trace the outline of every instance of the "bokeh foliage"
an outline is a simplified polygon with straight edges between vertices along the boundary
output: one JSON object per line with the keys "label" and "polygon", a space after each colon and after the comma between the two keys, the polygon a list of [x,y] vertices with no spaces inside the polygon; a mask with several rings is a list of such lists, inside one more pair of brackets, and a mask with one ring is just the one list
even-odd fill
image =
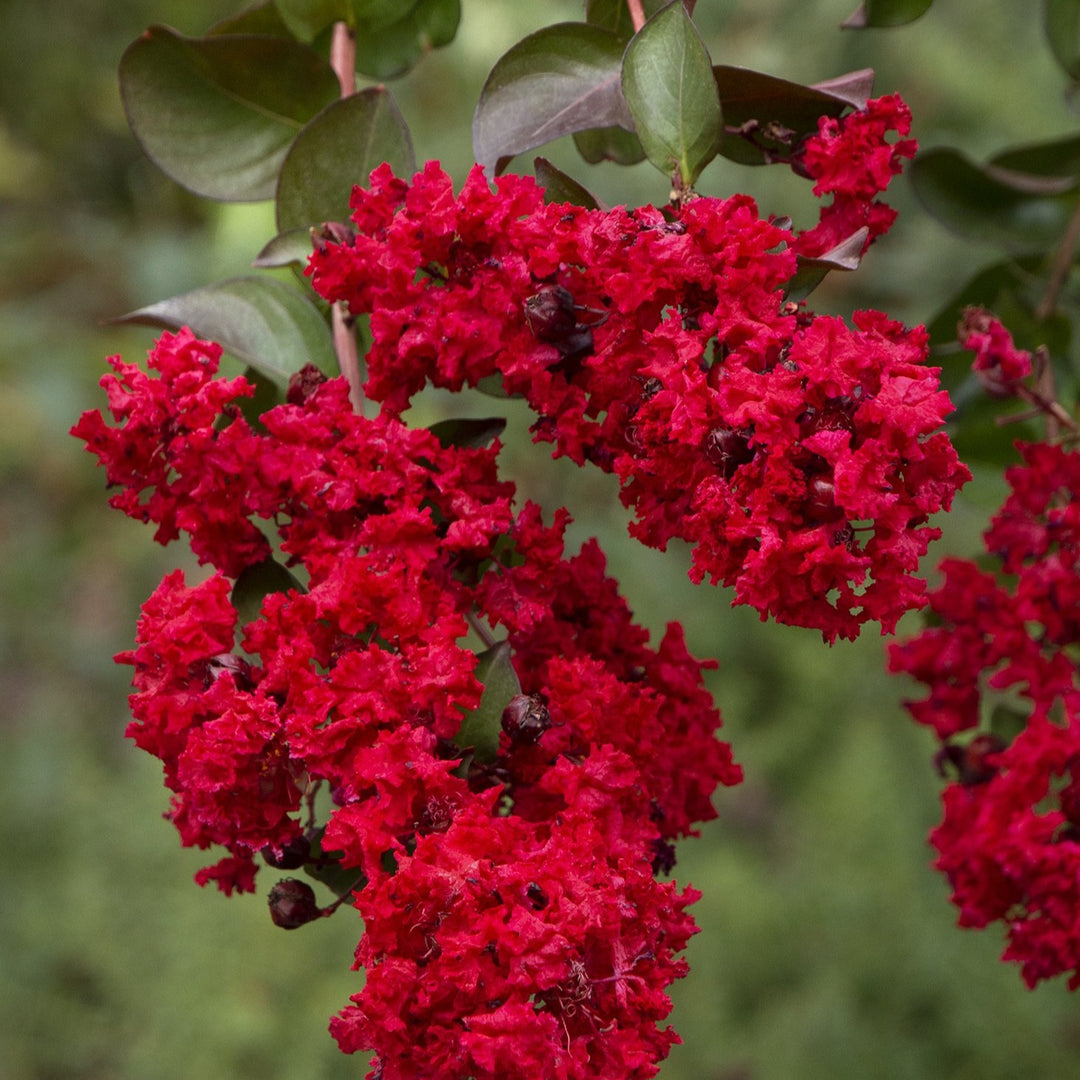
{"label": "bokeh foliage", "polygon": [[[153,21],[195,34],[232,10],[209,0],[76,0],[62,7],[0,2],[0,367],[0,680],[0,827],[7,870],[0,914],[0,965],[9,989],[0,1018],[0,1077],[12,1080],[359,1076],[362,1063],[339,1055],[324,1022],[359,984],[347,965],[358,931],[348,910],[289,935],[270,925],[260,896],[227,901],[190,883],[203,855],[178,849],[155,762],[124,744],[126,674],[109,657],[130,644],[138,604],[183,553],[154,548],[148,531],[108,510],[92,461],[64,432],[81,410],[101,403],[94,387],[107,352],[138,358],[153,336],[146,329],[100,325],[101,321],[219,278],[244,273],[274,225],[265,207],[211,207],[180,190],[145,161],[126,128],[116,89],[116,66],[125,47]],[[722,818],[681,851],[677,877],[703,889],[690,979],[678,987],[675,1022],[685,1040],[663,1071],[668,1080],[1071,1078],[1080,1046],[1080,1016],[1060,984],[1028,993],[1016,973],[996,962],[1000,941],[955,930],[944,884],[929,869],[925,835],[937,812],[929,744],[898,708],[903,686],[882,674],[882,643],[870,637],[826,651],[815,633],[762,625],[718,591],[688,585],[683,554],[646,552],[629,543],[609,479],[555,465],[524,439],[525,416],[511,415],[508,459],[525,493],[546,503],[607,508],[574,525],[577,539],[598,532],[636,610],[657,629],[669,618],[684,619],[693,649],[723,664],[713,681],[747,784],[718,798]],[[794,0],[699,0],[697,18],[716,63],[747,65],[807,84],[872,65],[880,92],[901,91],[912,106],[922,146],[959,145],[977,162],[1006,147],[1075,131],[1032,6],[1013,2],[974,17],[969,6],[939,2],[920,22],[892,31],[838,32],[853,0],[806,5]],[[459,180],[468,166],[470,112],[494,60],[528,31],[580,11],[570,0],[537,5],[465,0],[461,35],[394,88],[422,158],[440,157]],[[900,223],[852,276],[833,275],[812,304],[839,312],[870,303],[911,322],[928,318],[993,252],[943,232],[900,187]],[[773,212],[808,212],[791,178],[714,161],[698,185],[712,195],[748,187]],[[609,202],[665,199],[666,186],[649,166],[596,166],[588,184]],[[947,546],[969,549],[996,491],[988,477],[973,486],[947,524]],[[580,177],[581,163],[569,139],[543,152]],[[430,393],[420,406],[424,423],[449,414],[444,398]]]}

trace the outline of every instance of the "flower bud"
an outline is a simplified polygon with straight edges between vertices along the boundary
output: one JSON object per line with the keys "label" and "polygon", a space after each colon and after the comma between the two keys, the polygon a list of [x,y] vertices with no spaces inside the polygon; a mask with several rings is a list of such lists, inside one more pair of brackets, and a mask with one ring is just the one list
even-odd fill
{"label": "flower bud", "polygon": [[533,334],[541,341],[553,343],[564,342],[574,334],[577,326],[574,298],[568,290],[561,286],[543,286],[536,293],[525,300],[524,307],[526,321]]}
{"label": "flower bud", "polygon": [[280,880],[271,890],[268,897],[271,918],[275,925],[287,930],[296,928],[323,916],[323,911],[317,905],[313,889],[305,883],[294,878]]}
{"label": "flower bud", "polygon": [[548,729],[551,723],[549,710],[538,697],[520,694],[513,697],[504,710],[501,721],[502,727],[514,742],[521,744],[529,744],[536,743]]}
{"label": "flower bud", "polygon": [[311,851],[310,841],[303,835],[296,837],[284,846],[278,849],[268,845],[262,849],[261,854],[267,865],[279,869],[297,869],[306,863],[310,857]]}

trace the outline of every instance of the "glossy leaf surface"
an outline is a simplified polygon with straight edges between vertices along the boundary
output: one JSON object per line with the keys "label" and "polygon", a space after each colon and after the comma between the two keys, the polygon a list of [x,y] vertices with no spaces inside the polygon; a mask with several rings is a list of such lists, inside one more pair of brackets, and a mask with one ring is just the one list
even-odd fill
{"label": "glossy leaf surface", "polygon": [[510,157],[568,134],[602,126],[633,127],[620,87],[620,69],[624,46],[615,34],[587,24],[566,23],[550,26],[522,40],[499,59],[483,87],[473,121],[473,144],[475,160],[496,172]]}
{"label": "glossy leaf surface", "polygon": [[720,148],[722,129],[722,109],[707,48],[680,1],[667,6],[647,22],[626,48],[623,64],[623,90],[634,121],[634,127],[650,162],[669,177],[677,173],[683,185],[692,185]]}
{"label": "glossy leaf surface", "polygon": [[198,39],[185,38],[166,27],[152,27],[126,50],[120,65],[121,94],[130,127],[147,155],[170,177],[197,194],[224,201],[254,201],[272,197],[277,174],[290,144],[307,121],[338,96],[338,82],[329,66],[316,52],[287,38],[257,35],[221,35]]}
{"label": "glossy leaf surface", "polygon": [[310,361],[328,375],[337,375],[337,366],[329,329],[318,309],[306,296],[293,287],[272,279],[248,276],[215,283],[139,309],[121,317],[115,322],[140,324],[175,330],[186,325],[199,337],[218,342],[227,350],[279,385],[287,386],[289,377]]}
{"label": "glossy leaf surface", "polygon": [[350,214],[349,200],[354,186],[367,184],[372,169],[387,161],[398,176],[411,177],[415,170],[415,160],[409,131],[392,95],[383,87],[373,87],[334,102],[305,126],[289,149],[282,166],[276,194],[276,215],[279,232],[315,225],[325,221],[346,221]]}

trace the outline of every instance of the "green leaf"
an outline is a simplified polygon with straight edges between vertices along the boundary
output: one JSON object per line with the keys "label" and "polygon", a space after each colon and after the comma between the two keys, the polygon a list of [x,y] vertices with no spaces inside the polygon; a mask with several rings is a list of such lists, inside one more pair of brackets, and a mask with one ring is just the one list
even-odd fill
{"label": "green leaf", "polygon": [[1055,58],[1072,80],[1076,81],[1080,80],[1080,0],[1044,0],[1044,29],[1051,50]]}
{"label": "green leaf", "polygon": [[281,17],[277,7],[272,0],[265,1],[236,15],[222,20],[211,27],[206,36],[214,36],[226,34],[257,34],[284,37],[288,38],[293,36]]}
{"label": "green leaf", "polygon": [[1080,136],[1068,136],[1063,138],[1023,146],[998,153],[989,161],[988,170],[1027,174],[1040,177],[1053,177],[1061,179],[1076,179],[1080,174]]}
{"label": "green leaf", "polygon": [[406,73],[431,50],[451,43],[456,35],[461,16],[461,0],[418,0],[404,17],[382,27],[357,26],[355,69],[375,79],[390,79]]}
{"label": "green leaf", "polygon": [[242,571],[234,584],[230,598],[232,605],[238,613],[241,627],[259,618],[263,600],[269,594],[289,591],[294,589],[301,593],[305,591],[294,575],[284,566],[271,557]]}
{"label": "green leaf", "polygon": [[337,897],[343,896],[351,889],[360,889],[367,881],[356,867],[345,867],[334,857],[343,854],[336,851],[326,852],[321,845],[325,832],[325,826],[320,826],[312,840],[310,855],[311,861],[304,864],[302,872],[324,885]]}
{"label": "green leaf", "polygon": [[456,744],[463,750],[471,750],[476,760],[486,763],[495,759],[498,749],[502,714],[511,699],[521,693],[521,686],[512,663],[510,645],[504,640],[478,655],[475,676],[484,686],[480,703],[475,710],[467,712],[455,739]]}
{"label": "green leaf", "polygon": [[725,157],[742,164],[759,165],[775,160],[785,161],[804,136],[817,131],[819,119],[824,116],[838,116],[849,107],[862,108],[872,91],[873,70],[864,69],[815,86],[806,86],[773,76],[739,67],[720,65],[713,68],[724,119],[724,133],[719,152]]}
{"label": "green leaf", "polygon": [[295,36],[303,41],[310,42],[323,30],[338,21],[349,21],[352,16],[352,6],[349,0],[275,0],[275,5],[282,21]]}
{"label": "green leaf", "polygon": [[958,151],[945,147],[918,154],[909,171],[915,193],[928,212],[953,231],[968,237],[987,240],[1017,252],[1048,251],[1059,243],[1077,201],[1076,181],[1008,171],[997,166],[979,167]]}
{"label": "green leaf", "polygon": [[196,194],[224,201],[254,201],[272,197],[279,167],[291,142],[308,120],[339,95],[338,81],[327,63],[314,51],[287,38],[257,35],[219,35],[200,39],[186,38],[165,27],[155,26],[146,31],[124,54],[120,64],[121,96],[130,127],[145,152],[167,175]]}
{"label": "green leaf", "polygon": [[917,19],[929,9],[934,0],[864,0],[858,9],[841,24],[843,28],[856,29],[879,27],[889,27],[907,24]]}
{"label": "green leaf", "polygon": [[329,221],[347,221],[350,213],[349,201],[354,185],[367,182],[371,171],[386,161],[398,176],[411,176],[415,171],[415,160],[409,131],[392,95],[385,87],[374,87],[332,103],[303,128],[289,149],[281,169],[276,198],[276,219],[279,232]]}
{"label": "green leaf", "polygon": [[624,45],[615,34],[587,24],[565,23],[544,28],[519,42],[498,60],[483,87],[473,121],[474,160],[499,173],[511,157],[573,132],[605,126],[633,127],[620,87],[620,68]]}
{"label": "green leaf", "polygon": [[444,420],[431,425],[428,430],[435,435],[444,447],[456,447],[478,449],[490,445],[492,441],[499,437],[506,427],[506,419],[502,417],[476,419],[468,418]]}
{"label": "green leaf", "polygon": [[573,138],[576,148],[585,161],[595,164],[605,160],[609,160],[621,165],[633,165],[645,159],[645,152],[637,136],[619,127],[605,127],[574,133]]}
{"label": "green leaf", "polygon": [[622,87],[639,138],[650,162],[678,183],[691,187],[707,164],[716,156],[721,142],[723,118],[709,53],[682,3],[677,0],[650,19],[625,49],[622,71]]}
{"label": "green leaf", "polygon": [[[626,0],[585,0],[585,18],[587,22],[617,34],[624,42],[629,41],[634,32],[632,22]],[[650,17],[660,10],[669,0],[644,0],[643,7],[646,17]]]}
{"label": "green leaf", "polygon": [[[244,370],[244,376],[255,388],[254,396],[240,398],[236,403],[247,422],[254,430],[263,430],[261,418],[264,413],[286,401],[284,389],[277,383],[267,378],[253,368],[249,367]],[[224,418],[226,423],[232,422]]]}
{"label": "green leaf", "polygon": [[338,372],[329,328],[315,304],[295,288],[272,279],[248,276],[220,282],[144,307],[118,318],[115,322],[148,325],[174,330],[187,325],[200,337],[218,342],[228,351],[279,385],[287,387],[289,377],[310,361],[330,376]]}
{"label": "green leaf", "polygon": [[599,209],[600,205],[596,197],[577,181],[542,157],[536,157],[534,161],[534,171],[537,181],[544,190],[545,203],[568,203],[590,209]]}
{"label": "green leaf", "polygon": [[305,266],[313,249],[310,228],[297,227],[278,234],[263,247],[252,263],[253,267],[263,269],[278,268],[290,265]]}

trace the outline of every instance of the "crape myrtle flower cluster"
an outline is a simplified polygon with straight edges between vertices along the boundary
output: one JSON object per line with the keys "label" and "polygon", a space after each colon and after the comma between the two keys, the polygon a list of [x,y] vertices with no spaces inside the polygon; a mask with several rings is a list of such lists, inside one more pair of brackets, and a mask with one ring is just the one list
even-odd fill
{"label": "crape myrtle flower cluster", "polygon": [[[162,543],[184,532],[211,576],[191,585],[180,570],[167,575],[142,609],[135,647],[117,658],[135,667],[130,738],[161,760],[173,801],[169,814],[185,845],[225,848],[226,856],[197,876],[227,892],[253,890],[259,859],[279,868],[341,869],[365,928],[355,960],[367,970],[366,984],[331,1026],[343,1050],[374,1049],[373,1077],[651,1077],[677,1036],[661,1023],[671,1007],[664,989],[686,969],[679,955],[695,927],[687,908],[697,895],[654,876],[673,865],[671,842],[713,815],[712,791],[742,778],[727,745],[714,738],[721,720],[677,624],[653,647],[619,595],[595,542],[570,557],[564,551],[565,512],[546,525],[537,506],[513,506],[513,487],[496,476],[497,449],[445,445],[430,431],[410,429],[389,413],[369,420],[351,411],[346,384],[306,369],[291,385],[287,401],[249,425],[237,404],[254,390],[245,378],[216,378],[220,348],[184,332],[163,335],[148,357],[155,376],[116,358],[103,382],[115,425],[88,411],[72,430],[104,464],[115,507],[154,525]],[[521,687],[487,731],[476,731],[484,712],[477,651],[498,638]],[[290,928],[326,913],[303,880],[286,878],[271,892],[275,922]],[[243,596],[257,581],[270,582],[255,618],[240,618]]]}
{"label": "crape myrtle flower cluster", "polygon": [[477,168],[456,198],[449,177],[433,162],[408,183],[381,166],[353,196],[352,224],[326,227],[307,271],[317,292],[371,318],[365,392],[398,417],[422,386],[495,388],[525,398],[536,414],[533,435],[580,464],[589,461],[619,476],[622,501],[635,512],[632,535],[658,549],[679,538],[693,545],[692,577],[735,586],[735,599],[783,622],[819,628],[827,640],[856,636],[864,622],[877,619],[888,633],[903,613],[924,603],[924,584],[914,573],[936,531],[926,523],[970,476],[940,428],[952,406],[927,358],[927,336],[870,311],[855,314],[853,327],[836,317],[814,316],[783,297],[801,254],[819,255],[839,237],[867,227],[867,243],[887,228],[893,213],[874,199],[915,146],[910,140],[888,143],[889,131],[908,131],[907,107],[896,97],[878,99],[842,120],[825,120],[798,154],[798,167],[834,198],[815,230],[800,235],[761,218],[750,197],[692,198],[677,209],[592,209],[544,202],[543,192],[527,177],[503,176],[493,192]]}
{"label": "crape myrtle flower cluster", "polygon": [[[984,535],[985,555],[977,561],[949,558],[941,563],[942,584],[929,595],[933,623],[919,635],[890,649],[890,669],[909,674],[927,687],[927,697],[906,704],[915,720],[933,729],[942,745],[936,760],[949,782],[943,793],[943,821],[931,834],[937,866],[948,877],[961,926],[983,927],[1000,920],[1008,933],[1004,959],[1018,962],[1027,985],[1068,972],[1070,989],[1080,987],[1080,684],[1076,667],[1080,638],[1080,454],[1059,445],[1019,445],[1022,462],[1005,471],[1010,493]],[[969,312],[961,341],[977,353],[975,369],[1000,389],[1023,378],[1030,369],[1030,355],[1016,348],[1000,322],[986,313]]]}

